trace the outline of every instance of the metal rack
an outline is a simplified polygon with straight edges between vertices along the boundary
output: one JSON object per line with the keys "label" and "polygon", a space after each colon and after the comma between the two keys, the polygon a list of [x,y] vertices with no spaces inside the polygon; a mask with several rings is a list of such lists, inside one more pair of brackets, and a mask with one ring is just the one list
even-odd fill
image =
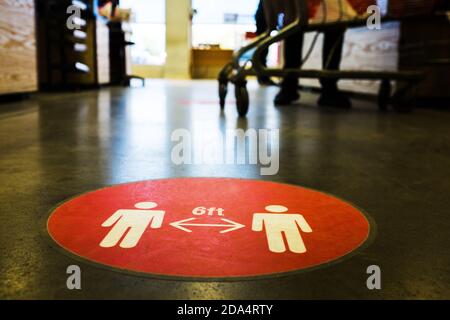
{"label": "metal rack", "polygon": [[[64,89],[73,87],[76,88],[98,84],[97,38],[96,32],[97,26],[97,15],[96,17],[97,4],[97,0],[38,0],[37,4],[39,48],[40,72],[40,87],[43,89]],[[67,8],[71,6],[79,7],[81,15],[78,20],[80,28],[72,30],[66,26],[70,14],[67,13]]]}

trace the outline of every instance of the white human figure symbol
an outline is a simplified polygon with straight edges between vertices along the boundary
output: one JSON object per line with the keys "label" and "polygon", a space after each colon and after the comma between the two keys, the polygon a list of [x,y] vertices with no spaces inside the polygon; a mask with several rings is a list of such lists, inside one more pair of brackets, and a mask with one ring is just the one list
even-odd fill
{"label": "white human figure symbol", "polygon": [[288,211],[288,208],[278,205],[270,205],[265,208],[269,213],[255,213],[253,217],[252,230],[259,232],[265,229],[268,242],[269,250],[275,253],[282,253],[286,251],[286,248],[283,237],[283,233],[284,233],[289,250],[295,253],[305,253],[307,250],[302,239],[300,231],[308,233],[313,231],[307,222],[301,214],[283,214]]}
{"label": "white human figure symbol", "polygon": [[101,242],[99,246],[107,248],[116,246],[119,241],[123,238],[123,239],[120,243],[120,248],[134,248],[149,225],[153,229],[160,228],[162,225],[165,211],[161,210],[149,210],[156,207],[158,205],[153,202],[140,202],[135,205],[136,209],[122,209],[118,210],[102,224],[102,227],[113,227]]}

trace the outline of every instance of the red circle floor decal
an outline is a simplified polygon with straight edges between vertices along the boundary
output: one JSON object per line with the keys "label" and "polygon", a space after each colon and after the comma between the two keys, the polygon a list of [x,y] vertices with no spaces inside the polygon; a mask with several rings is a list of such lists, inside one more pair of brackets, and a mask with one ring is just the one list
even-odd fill
{"label": "red circle floor decal", "polygon": [[152,180],[112,186],[85,194],[66,202],[53,211],[48,220],[47,227],[51,238],[67,251],[96,263],[123,270],[155,275],[202,278],[253,277],[295,271],[330,262],[350,253],[362,245],[369,238],[370,226],[364,214],[353,206],[334,197],[320,192],[296,186],[265,181],[221,178],[180,178],[178,179]]}

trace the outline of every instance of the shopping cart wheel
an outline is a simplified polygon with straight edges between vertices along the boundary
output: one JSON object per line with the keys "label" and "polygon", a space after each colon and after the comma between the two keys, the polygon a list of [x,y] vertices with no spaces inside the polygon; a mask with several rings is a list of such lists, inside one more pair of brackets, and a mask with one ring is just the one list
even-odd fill
{"label": "shopping cart wheel", "polygon": [[235,88],[235,93],[237,109],[239,116],[243,117],[247,114],[249,106],[249,99],[248,92],[246,86],[247,85],[236,85]]}
{"label": "shopping cart wheel", "polygon": [[391,98],[391,84],[390,80],[382,80],[379,91],[378,96],[378,106],[380,111],[387,111]]}
{"label": "shopping cart wheel", "polygon": [[227,90],[228,88],[227,83],[223,82],[219,82],[219,92],[220,106],[222,110],[224,109],[225,105],[226,98],[227,94]]}

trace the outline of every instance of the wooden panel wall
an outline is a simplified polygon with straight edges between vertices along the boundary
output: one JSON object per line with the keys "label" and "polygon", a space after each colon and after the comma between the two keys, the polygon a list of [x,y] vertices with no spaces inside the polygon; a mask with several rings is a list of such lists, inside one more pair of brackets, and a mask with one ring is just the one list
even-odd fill
{"label": "wooden panel wall", "polygon": [[35,28],[35,9],[33,0],[0,0],[0,94],[28,92],[37,90],[37,64],[36,51]]}
{"label": "wooden panel wall", "polygon": [[215,79],[225,64],[229,62],[232,58],[233,50],[215,49],[192,49],[192,79]]}

